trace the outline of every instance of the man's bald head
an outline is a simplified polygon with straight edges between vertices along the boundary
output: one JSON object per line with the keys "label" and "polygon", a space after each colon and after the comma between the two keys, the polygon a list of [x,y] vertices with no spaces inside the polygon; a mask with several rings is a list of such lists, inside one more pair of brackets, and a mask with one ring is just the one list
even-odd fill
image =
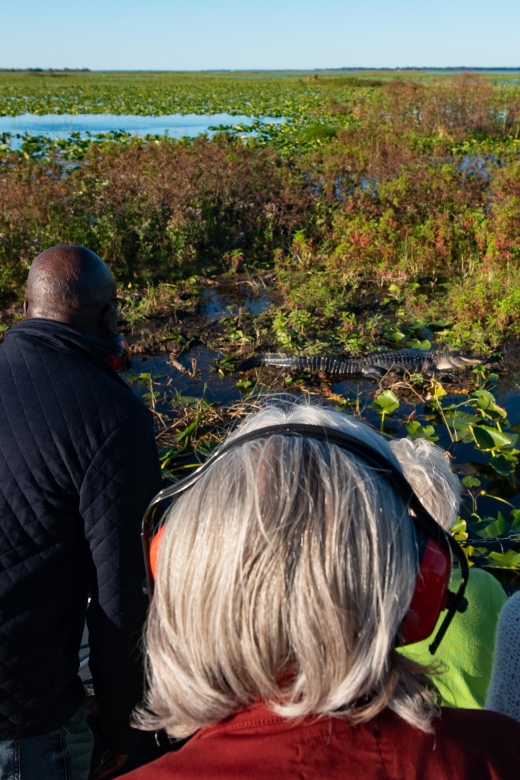
{"label": "man's bald head", "polygon": [[60,245],[46,250],[36,257],[31,266],[27,282],[25,309],[26,318],[43,318],[63,322],[98,336],[103,336],[117,327],[117,315],[114,320],[115,309],[112,304],[116,293],[115,281],[108,267],[100,257],[87,248],[74,245]]}

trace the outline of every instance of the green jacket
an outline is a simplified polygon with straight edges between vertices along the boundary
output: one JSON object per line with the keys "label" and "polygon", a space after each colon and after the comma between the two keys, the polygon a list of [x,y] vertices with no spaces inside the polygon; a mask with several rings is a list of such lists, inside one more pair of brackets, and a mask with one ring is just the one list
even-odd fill
{"label": "green jacket", "polygon": [[[466,592],[468,607],[466,612],[456,614],[434,657],[428,650],[431,639],[401,648],[400,652],[412,660],[426,666],[431,666],[430,676],[436,685],[441,696],[441,705],[462,708],[484,708],[487,692],[491,677],[497,625],[500,612],[508,598],[501,585],[488,571],[471,567]],[[450,589],[455,592],[460,585],[461,575],[458,569],[453,571],[450,580]],[[436,627],[436,632],[445,615],[443,611]]]}

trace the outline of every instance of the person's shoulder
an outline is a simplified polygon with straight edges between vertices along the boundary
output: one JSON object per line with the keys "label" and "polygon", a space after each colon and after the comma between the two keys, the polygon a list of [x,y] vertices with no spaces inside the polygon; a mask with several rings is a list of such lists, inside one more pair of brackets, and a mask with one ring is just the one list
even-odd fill
{"label": "person's shoulder", "polygon": [[[497,587],[503,590],[503,588],[495,577],[489,572],[482,568],[472,567],[469,572],[468,583],[467,587]],[[451,583],[460,583],[461,577],[461,569],[458,568],[453,570],[450,579]]]}
{"label": "person's shoulder", "polygon": [[442,736],[449,741],[453,741],[459,750],[464,751],[477,747],[483,751],[488,745],[492,747],[493,752],[498,752],[503,749],[512,750],[517,756],[520,763],[520,723],[507,715],[487,710],[480,710],[460,709],[449,707],[443,707],[441,717],[435,721],[435,732],[438,737]]}
{"label": "person's shoulder", "polygon": [[122,377],[110,369],[104,370],[87,358],[66,354],[63,359],[67,362],[67,368],[60,380],[63,384],[68,386],[68,392],[74,395],[80,404],[95,402],[102,416],[109,411],[121,420],[150,416],[149,410]]}
{"label": "person's shoulder", "polygon": [[84,408],[94,405],[101,419],[105,420],[109,418],[114,421],[116,427],[134,421],[146,421],[151,422],[151,415],[148,408],[133,391],[131,387],[117,377],[104,372],[95,365],[86,361],[79,371],[70,374],[68,380],[69,393],[75,397],[79,405]]}
{"label": "person's shoulder", "polygon": [[520,635],[520,591],[508,599],[500,614],[498,625],[497,642],[495,660],[495,676],[499,671],[497,665],[498,661],[500,666],[505,665],[509,668],[518,666],[518,654],[515,650],[519,647]]}
{"label": "person's shoulder", "polygon": [[[479,601],[483,600],[488,604],[496,604],[499,610],[500,610],[507,600],[507,595],[499,581],[489,572],[480,568],[473,567],[470,569],[468,581],[466,588],[466,596],[471,607],[475,600]],[[461,576],[460,568],[453,571],[450,579],[451,587],[456,588],[460,584]]]}
{"label": "person's shoulder", "polygon": [[508,599],[501,613],[500,623],[502,624],[512,622],[517,626],[520,622],[520,592],[517,592]]}
{"label": "person's shoulder", "polygon": [[462,709],[449,707],[443,707],[441,710],[441,717],[434,722],[441,721],[447,728],[451,728],[452,724],[456,722],[462,726],[466,726],[472,729],[502,728],[511,730],[520,735],[520,722],[496,712],[485,710]]}
{"label": "person's shoulder", "polygon": [[[369,723],[353,726],[340,719],[323,719],[296,726],[255,727],[252,733],[218,733],[199,734],[180,750],[165,755],[153,762],[122,776],[126,780],[221,780],[231,777],[299,777],[294,764],[294,749],[297,744],[299,759],[306,750],[313,750],[305,758],[307,768],[312,765],[316,777],[321,767],[324,777],[341,777],[362,760],[367,777],[379,777],[377,770],[381,761],[389,777],[416,778],[421,767],[424,772],[421,776],[443,780],[454,777],[464,780],[483,780],[492,776],[498,780],[510,780],[512,769],[520,767],[520,724],[509,717],[490,712],[443,708],[441,716],[433,721],[433,733],[424,732],[409,724],[393,712],[386,710]],[[374,747],[377,743],[378,761],[374,759]],[[254,775],[250,772],[254,766],[257,770]]]}
{"label": "person's shoulder", "polygon": [[437,780],[490,780],[509,780],[517,775],[520,765],[520,723],[510,718],[488,711],[459,709],[443,706],[440,716],[432,721],[432,732],[425,732],[406,722],[394,713],[386,711],[381,717],[375,719],[373,728],[378,727],[378,741],[381,754],[393,772],[392,776],[406,778],[426,777]]}
{"label": "person's shoulder", "polygon": [[519,775],[520,761],[520,723],[510,718],[488,711],[447,708],[441,708],[441,715],[432,721],[432,732],[425,732],[404,721],[395,714],[387,711],[379,718],[375,718],[374,727],[378,726],[378,741],[381,754],[392,771],[391,777],[414,778],[421,777],[439,780],[491,780],[510,780]]}

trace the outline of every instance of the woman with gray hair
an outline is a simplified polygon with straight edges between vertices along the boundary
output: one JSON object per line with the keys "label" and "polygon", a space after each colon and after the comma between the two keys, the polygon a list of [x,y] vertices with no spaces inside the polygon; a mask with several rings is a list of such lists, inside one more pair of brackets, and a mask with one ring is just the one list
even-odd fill
{"label": "woman with gray hair", "polygon": [[[145,635],[149,686],[146,703],[137,714],[138,726],[150,730],[165,729],[173,738],[198,734],[181,749],[125,776],[128,780],[226,778],[369,778],[507,780],[520,766],[520,724],[496,713],[440,709],[424,669],[395,651],[404,640],[421,634],[421,620],[433,628],[441,608],[440,601],[429,616],[430,599],[449,578],[452,557],[445,551],[455,547],[422,507],[404,478],[397,459],[382,437],[353,418],[317,407],[300,406],[288,410],[272,407],[252,416],[183,489],[165,517],[158,555],[154,595]],[[451,612],[460,602],[461,593],[452,599]]]}

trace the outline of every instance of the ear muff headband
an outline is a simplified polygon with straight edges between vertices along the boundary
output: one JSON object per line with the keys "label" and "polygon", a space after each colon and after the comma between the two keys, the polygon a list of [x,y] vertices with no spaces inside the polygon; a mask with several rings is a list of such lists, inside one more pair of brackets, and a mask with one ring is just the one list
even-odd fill
{"label": "ear muff headband", "polygon": [[[358,457],[381,474],[401,497],[407,508],[413,512],[410,516],[415,526],[419,551],[419,570],[416,585],[408,613],[403,622],[400,644],[410,644],[429,637],[433,631],[442,610],[447,608],[447,613],[429,648],[432,655],[436,651],[456,612],[465,610],[467,605],[464,594],[469,574],[468,564],[462,548],[434,519],[426,510],[402,473],[391,461],[367,444],[346,432],[322,426],[296,423],[284,423],[253,430],[227,442],[199,468],[194,473],[159,492],[150,504],[143,519],[142,528],[142,539],[149,596],[153,595],[153,580],[162,528],[154,539],[155,518],[158,507],[166,500],[172,501],[191,487],[217,462],[231,451],[245,443],[277,435],[302,437],[335,445]],[[458,559],[461,570],[461,583],[456,594],[449,593],[448,586],[451,569],[451,553]]]}

